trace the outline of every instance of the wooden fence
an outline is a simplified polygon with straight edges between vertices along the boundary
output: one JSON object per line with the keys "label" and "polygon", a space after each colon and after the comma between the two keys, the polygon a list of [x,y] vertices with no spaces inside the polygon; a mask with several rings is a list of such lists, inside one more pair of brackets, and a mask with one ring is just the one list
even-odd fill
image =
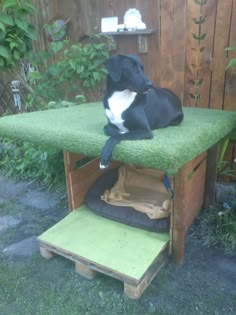
{"label": "wooden fence", "polygon": [[[144,65],[145,72],[155,84],[170,88],[178,94],[185,106],[191,106],[230,110],[236,110],[236,77],[233,73],[236,69],[231,68],[225,71],[228,61],[236,55],[236,51],[227,52],[223,49],[228,46],[236,46],[236,0],[101,0],[39,0],[37,4],[39,12],[36,23],[39,37],[39,44],[41,49],[46,49],[48,44],[42,27],[54,17],[61,16],[71,19],[68,26],[68,37],[77,42],[81,36],[95,31],[100,33],[101,17],[118,16],[119,23],[123,23],[123,16],[128,8],[137,8],[141,12],[143,19],[148,28],[154,29],[154,33],[147,35],[147,43],[148,51],[139,55]],[[137,34],[128,36],[116,36],[117,50],[111,53],[138,53]]]}

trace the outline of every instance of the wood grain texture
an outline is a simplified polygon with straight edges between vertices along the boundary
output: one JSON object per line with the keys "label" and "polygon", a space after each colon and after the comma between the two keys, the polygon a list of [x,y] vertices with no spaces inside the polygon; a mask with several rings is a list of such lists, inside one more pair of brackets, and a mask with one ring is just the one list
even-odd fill
{"label": "wood grain texture", "polygon": [[161,86],[171,89],[173,88],[173,57],[172,59],[173,51],[173,20],[174,4],[174,0],[167,0],[161,2],[161,9],[160,40],[160,45],[161,67]]}
{"label": "wood grain texture", "polygon": [[[182,263],[184,256],[184,251],[185,235],[189,227],[199,212],[203,204],[204,198],[205,182],[206,162],[205,158],[207,153],[203,153],[198,156],[184,165],[179,171],[174,180],[174,194],[175,192],[174,206],[172,222],[172,256],[174,261],[178,263]],[[193,169],[194,171],[191,177],[189,177]]]}
{"label": "wood grain texture", "polygon": [[211,89],[210,104],[210,108],[217,109],[223,109],[224,97],[225,72],[226,62],[226,53],[224,50],[225,47],[227,47],[228,43],[230,24],[230,19],[232,7],[232,1],[228,0],[229,1],[218,1],[217,6],[216,21],[215,28],[214,47],[212,65],[212,78]]}
{"label": "wood grain texture", "polygon": [[[124,14],[130,8],[135,8],[141,11],[142,17],[148,28],[152,28],[156,30],[153,34],[147,36],[147,46],[146,53],[139,54],[139,50],[137,35],[123,36],[117,36],[117,50],[110,52],[114,54],[119,53],[123,54],[132,53],[138,54],[144,65],[145,72],[155,85],[160,85],[171,89],[178,94],[185,106],[194,106],[194,101],[189,94],[195,94],[195,89],[190,80],[194,79],[195,71],[194,65],[197,59],[196,41],[193,37],[192,33],[198,34],[198,25],[193,22],[193,18],[199,18],[199,6],[192,0],[151,0],[147,1],[137,0],[106,0],[102,1],[96,0],[67,1],[59,0],[50,1],[46,0],[41,0],[36,4],[40,13],[35,20],[36,28],[39,40],[35,45],[35,50],[42,49],[47,51],[48,43],[43,27],[54,15],[65,16],[71,20],[68,26],[68,38],[76,42],[84,35],[93,32],[101,32],[101,17],[118,16],[119,24],[123,23]],[[196,106],[217,109],[236,110],[235,98],[236,94],[236,78],[233,74],[234,68],[224,71],[231,57],[235,56],[235,52],[225,52],[224,48],[228,46],[235,46],[236,36],[235,30],[236,26],[236,0],[221,1],[217,0],[208,0],[203,7],[202,15],[206,16],[206,20],[202,25],[202,32],[207,34],[201,45],[206,48],[201,52],[199,61],[200,69],[199,75],[203,81],[199,90],[201,97]]]}

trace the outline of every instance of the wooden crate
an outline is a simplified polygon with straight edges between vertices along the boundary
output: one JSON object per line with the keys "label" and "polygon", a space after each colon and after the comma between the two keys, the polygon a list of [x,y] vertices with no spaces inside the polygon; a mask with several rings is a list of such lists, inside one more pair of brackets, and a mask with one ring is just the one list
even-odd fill
{"label": "wooden crate", "polygon": [[[139,298],[166,261],[169,256],[177,263],[182,263],[184,255],[184,247],[185,235],[194,218],[197,216],[204,202],[207,206],[214,196],[216,172],[216,146],[205,152],[204,152],[185,164],[172,179],[172,183],[174,192],[174,198],[171,208],[171,221],[169,235],[169,241],[158,251],[156,256],[139,278],[132,278],[122,273],[95,262],[83,256],[72,251],[68,251],[54,244],[39,238],[41,254],[46,258],[51,258],[55,253],[70,259],[75,262],[75,271],[87,278],[94,278],[97,271],[121,280],[124,284],[124,293],[131,298]],[[64,152],[64,158],[69,208],[71,212],[83,205],[85,196],[89,188],[92,184],[104,171],[99,169],[99,159],[97,158],[91,160],[79,168],[76,167],[77,161],[83,160],[86,156],[69,152]],[[113,161],[108,169],[112,169],[122,164],[117,161]]]}

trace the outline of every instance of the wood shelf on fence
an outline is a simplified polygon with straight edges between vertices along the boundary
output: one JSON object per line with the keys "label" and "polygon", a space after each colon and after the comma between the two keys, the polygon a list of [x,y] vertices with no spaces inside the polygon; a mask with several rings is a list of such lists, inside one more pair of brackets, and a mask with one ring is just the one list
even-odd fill
{"label": "wood shelf on fence", "polygon": [[147,35],[150,35],[156,32],[156,30],[154,29],[143,29],[145,30],[127,31],[108,32],[104,32],[100,33],[103,35],[107,35],[112,37],[112,42],[110,46],[112,47],[111,50],[117,50],[117,42],[116,37],[127,36],[137,36],[137,40],[138,50],[139,53],[147,53],[148,51]]}

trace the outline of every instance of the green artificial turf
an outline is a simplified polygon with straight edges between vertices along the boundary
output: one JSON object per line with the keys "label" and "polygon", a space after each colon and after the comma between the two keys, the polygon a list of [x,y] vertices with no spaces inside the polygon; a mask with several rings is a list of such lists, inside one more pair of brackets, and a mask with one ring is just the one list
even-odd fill
{"label": "green artificial turf", "polygon": [[[215,110],[185,107],[184,112],[185,116],[184,120],[180,126],[170,127],[154,131],[154,138],[150,140],[124,141],[115,147],[113,154],[113,159],[128,163],[134,163],[146,167],[157,168],[169,174],[175,174],[181,166],[209,148],[236,128],[236,112],[231,112]],[[105,113],[102,104],[100,103],[91,103],[59,109],[36,112],[4,117],[0,119],[0,136],[15,138],[39,144],[47,144],[65,150],[77,153],[82,153],[91,157],[99,156],[102,148],[108,138],[103,132],[103,128],[106,123]]]}

